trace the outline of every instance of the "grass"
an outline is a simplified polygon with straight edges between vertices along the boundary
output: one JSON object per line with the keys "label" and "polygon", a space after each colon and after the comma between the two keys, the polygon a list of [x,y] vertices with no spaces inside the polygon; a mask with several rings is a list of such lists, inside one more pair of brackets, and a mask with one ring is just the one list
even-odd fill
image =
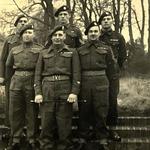
{"label": "grass", "polygon": [[150,79],[146,78],[129,77],[125,77],[120,80],[120,93],[118,99],[118,104],[121,112],[127,112],[133,114],[131,115],[136,115],[140,113],[142,114],[150,112]]}

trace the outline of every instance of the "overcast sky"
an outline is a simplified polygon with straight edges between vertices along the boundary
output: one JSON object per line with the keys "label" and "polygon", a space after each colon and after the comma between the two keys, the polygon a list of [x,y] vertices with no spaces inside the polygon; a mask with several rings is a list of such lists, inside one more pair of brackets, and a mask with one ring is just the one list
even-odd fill
{"label": "overcast sky", "polygon": [[[0,11],[4,9],[6,10],[10,9],[9,10],[17,9],[17,8],[14,4],[13,0],[0,0]],[[140,1],[142,0],[132,0],[132,4],[133,4],[135,8],[139,18],[139,22],[141,19],[141,5]],[[28,4],[28,1],[31,1],[29,0],[15,0],[19,6],[22,6]],[[148,14],[147,10],[148,10],[147,8],[148,4],[148,0],[143,0],[145,4],[146,16],[146,25],[149,23],[148,22]],[[127,26],[123,31],[122,33],[125,37],[127,41],[129,39],[127,30]],[[135,25],[133,25],[134,31],[135,31],[134,34],[135,37],[138,37],[139,35],[137,28],[137,26]],[[61,2],[65,0],[54,0],[58,2],[56,6],[57,8],[59,5],[63,5],[63,2]],[[148,26],[146,26],[145,30],[146,35],[147,34],[148,28],[146,27]],[[147,35],[145,37],[145,43],[147,43]],[[38,1],[40,0],[36,0]]]}

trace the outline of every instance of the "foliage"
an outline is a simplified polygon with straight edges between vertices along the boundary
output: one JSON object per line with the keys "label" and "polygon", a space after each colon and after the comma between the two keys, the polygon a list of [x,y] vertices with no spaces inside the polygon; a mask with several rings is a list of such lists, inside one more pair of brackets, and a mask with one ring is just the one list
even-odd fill
{"label": "foliage", "polygon": [[137,113],[145,113],[150,112],[150,91],[149,93],[150,86],[150,82],[149,78],[145,78],[143,75],[143,78],[136,77],[130,76],[123,78],[120,81],[120,88],[119,101],[118,99],[119,106],[122,112],[127,112],[133,115],[137,115]]}
{"label": "foliage", "polygon": [[148,55],[149,54],[145,54],[142,44],[141,44],[139,39],[135,40],[135,41],[134,45],[132,45],[128,43],[127,43],[128,59],[127,57],[126,67],[127,71],[131,73],[137,73],[146,74],[150,72],[150,59]]}

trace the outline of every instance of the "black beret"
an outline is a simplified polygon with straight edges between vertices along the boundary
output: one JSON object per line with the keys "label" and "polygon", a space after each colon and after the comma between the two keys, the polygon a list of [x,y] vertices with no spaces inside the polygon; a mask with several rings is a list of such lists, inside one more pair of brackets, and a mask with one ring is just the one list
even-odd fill
{"label": "black beret", "polygon": [[52,35],[56,32],[59,31],[63,31],[67,28],[64,26],[59,26],[61,25],[57,26],[52,30],[51,31],[48,37],[51,39]]}
{"label": "black beret", "polygon": [[100,26],[102,19],[103,21],[103,18],[107,16],[111,16],[113,19],[111,12],[107,11],[103,12],[99,19],[98,23],[99,23]]}
{"label": "black beret", "polygon": [[23,26],[20,32],[20,36],[22,36],[22,35],[26,30],[30,29],[34,29],[34,28],[32,24],[28,24],[24,26]]}
{"label": "black beret", "polygon": [[17,26],[18,23],[21,18],[26,17],[26,16],[22,14],[23,15],[19,15],[16,20],[14,24],[14,26]]}
{"label": "black beret", "polygon": [[94,21],[90,23],[86,29],[84,33],[85,33],[86,36],[88,33],[90,28],[94,26],[99,26],[97,22],[95,21]]}
{"label": "black beret", "polygon": [[58,17],[58,16],[61,11],[66,11],[70,12],[70,9],[65,5],[64,5],[59,8],[57,10],[54,15],[56,16],[54,17]]}

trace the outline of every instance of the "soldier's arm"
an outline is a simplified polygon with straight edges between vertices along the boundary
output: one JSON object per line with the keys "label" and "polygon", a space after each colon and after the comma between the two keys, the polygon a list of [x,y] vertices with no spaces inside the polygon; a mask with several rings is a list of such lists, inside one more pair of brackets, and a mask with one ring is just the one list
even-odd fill
{"label": "soldier's arm", "polygon": [[9,49],[9,45],[8,40],[6,40],[3,46],[0,59],[0,77],[4,78],[5,74],[5,65],[8,55]]}
{"label": "soldier's arm", "polygon": [[10,52],[7,58],[6,65],[6,78],[4,79],[9,80],[11,78],[14,71],[13,69],[14,61],[13,50],[11,51]]}
{"label": "soldier's arm", "polygon": [[126,43],[124,38],[121,34],[119,41],[119,49],[118,54],[119,52],[118,59],[118,63],[120,68],[122,68],[123,64],[127,57],[126,47]]}
{"label": "soldier's arm", "polygon": [[39,57],[36,65],[35,72],[34,87],[35,91],[35,95],[42,95],[42,76],[43,64],[42,51],[39,55]]}
{"label": "soldier's arm", "polygon": [[108,51],[106,58],[107,66],[106,73],[109,80],[113,79],[114,78],[118,77],[119,73],[118,75],[119,70],[117,69],[119,69],[117,63],[117,61],[114,56],[114,55],[112,50],[109,46]]}
{"label": "soldier's arm", "polygon": [[72,64],[72,91],[70,91],[74,94],[78,95],[80,87],[81,77],[81,70],[79,56],[77,51],[75,50],[73,51]]}

